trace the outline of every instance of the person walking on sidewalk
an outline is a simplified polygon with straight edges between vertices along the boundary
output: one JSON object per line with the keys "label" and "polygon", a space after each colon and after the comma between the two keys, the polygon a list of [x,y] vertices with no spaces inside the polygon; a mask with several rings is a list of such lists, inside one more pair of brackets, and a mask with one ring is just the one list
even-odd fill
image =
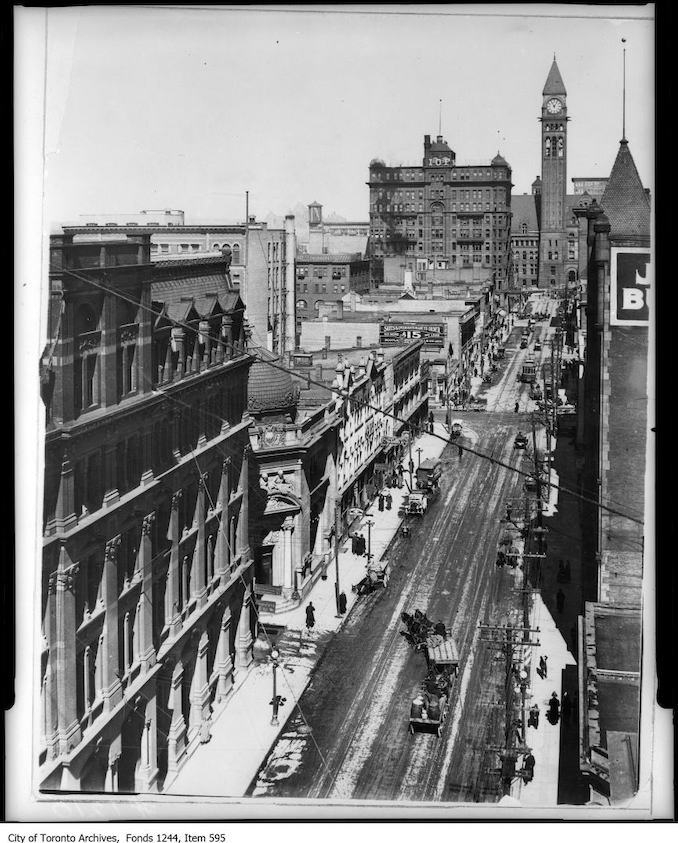
{"label": "person walking on sidewalk", "polygon": [[463,456],[463,450],[461,446],[459,444],[458,446],[458,452],[459,460],[461,460]]}
{"label": "person walking on sidewalk", "polygon": [[541,655],[539,661],[538,672],[542,679],[546,679],[548,670],[547,665],[548,655]]}
{"label": "person walking on sidewalk", "polygon": [[314,628],[315,622],[315,608],[310,601],[306,608],[306,626],[309,631]]}
{"label": "person walking on sidewalk", "polygon": [[530,709],[529,713],[528,724],[528,728],[531,726],[538,730],[540,712],[537,704],[534,704]]}
{"label": "person walking on sidewalk", "polygon": [[534,757],[530,751],[524,756],[523,764],[524,778],[526,784],[533,780],[534,776],[535,761]]}
{"label": "person walking on sidewalk", "polygon": [[520,402],[516,401],[514,407],[514,413],[518,413],[519,409],[519,403]]}
{"label": "person walking on sidewalk", "polygon": [[556,603],[558,614],[562,614],[565,602],[565,595],[563,591],[559,587],[556,597]]}
{"label": "person walking on sidewalk", "polygon": [[560,712],[560,700],[559,700],[556,692],[554,690],[549,701],[549,710],[547,716],[547,718],[552,725],[556,725],[558,723]]}
{"label": "person walking on sidewalk", "polygon": [[385,496],[386,509],[391,511],[392,505],[392,496],[390,492],[387,492]]}

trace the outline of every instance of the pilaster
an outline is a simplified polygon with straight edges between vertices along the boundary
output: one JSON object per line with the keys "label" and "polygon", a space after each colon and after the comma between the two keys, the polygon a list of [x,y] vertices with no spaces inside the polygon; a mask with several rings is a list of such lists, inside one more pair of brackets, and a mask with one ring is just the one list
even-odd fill
{"label": "pilaster", "polygon": [[74,579],[78,567],[71,564],[66,547],[62,543],[57,571],[53,574],[54,580],[50,581],[49,588],[54,590],[56,606],[56,641],[55,652],[57,704],[58,742],[59,754],[66,754],[81,741],[81,732],[77,714],[76,699],[77,680],[76,669],[76,629]]}
{"label": "pilaster", "polygon": [[104,702],[104,710],[109,711],[116,706],[122,697],[122,690],[120,680],[120,673],[118,639],[119,635],[118,626],[118,554],[121,538],[119,534],[106,544],[102,582],[103,599],[105,608],[105,613],[103,625],[103,643],[104,651],[98,655],[101,660],[102,694]]}
{"label": "pilaster", "polygon": [[142,576],[141,595],[139,609],[140,614],[138,626],[139,641],[138,646],[139,657],[142,673],[146,673],[155,664],[156,656],[153,640],[153,623],[152,612],[153,604],[152,583],[153,579],[152,562],[152,543],[151,536],[153,523],[156,517],[155,513],[151,513],[143,519],[141,540],[139,550],[139,567]]}

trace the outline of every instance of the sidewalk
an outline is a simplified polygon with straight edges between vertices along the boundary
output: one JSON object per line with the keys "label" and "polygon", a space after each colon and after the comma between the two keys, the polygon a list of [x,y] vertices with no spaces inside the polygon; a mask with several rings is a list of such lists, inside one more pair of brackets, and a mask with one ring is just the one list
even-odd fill
{"label": "sidewalk", "polygon": [[[286,612],[260,616],[260,621],[285,625],[285,631],[278,636],[277,645],[281,654],[281,666],[277,672],[277,693],[287,699],[279,714],[279,725],[271,725],[272,669],[270,664],[254,664],[221,711],[215,711],[209,744],[196,745],[192,755],[173,779],[168,781],[164,792],[173,794],[240,797],[244,795],[271,748],[284,728],[287,719],[297,710],[296,701],[300,698],[325,647],[348,615],[357,598],[350,588],[365,576],[366,558],[355,556],[351,551],[351,541],[348,537],[340,547],[339,560],[340,588],[347,596],[347,612],[342,618],[336,615],[335,589],[336,575],[334,563],[328,566],[326,580],[320,579],[300,605]],[[374,560],[382,557],[396,533],[402,520],[398,513],[403,496],[408,493],[407,487],[389,489],[393,498],[392,509],[379,512],[376,499],[352,530],[359,531],[367,538],[366,518],[374,521],[371,531],[371,552]],[[417,448],[421,448],[421,460],[439,457],[446,442],[424,433],[412,445],[413,460],[417,465]],[[311,600],[315,609],[315,628],[309,632],[305,627],[306,606]],[[286,756],[292,768],[299,758],[299,747],[290,746]],[[447,437],[444,424],[434,423],[434,433]],[[409,479],[409,472],[404,472],[403,477]]]}

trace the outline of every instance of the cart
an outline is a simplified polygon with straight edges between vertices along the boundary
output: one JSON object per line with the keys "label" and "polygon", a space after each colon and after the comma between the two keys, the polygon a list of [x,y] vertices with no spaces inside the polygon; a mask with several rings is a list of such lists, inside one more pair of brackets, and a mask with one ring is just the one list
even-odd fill
{"label": "cart", "polygon": [[414,735],[415,731],[434,732],[438,737],[447,714],[452,679],[458,675],[459,658],[456,643],[447,630],[445,638],[439,635],[428,638],[425,650],[426,658],[429,669],[426,677],[412,702],[409,721],[409,733]]}
{"label": "cart", "polygon": [[390,576],[390,568],[388,560],[383,559],[379,561],[372,561],[368,564],[365,577],[358,583],[352,586],[352,591],[359,596],[370,593],[376,589],[381,588],[385,589],[388,583]]}
{"label": "cart", "polygon": [[462,425],[460,421],[456,421],[452,423],[451,430],[451,437],[456,438],[461,435],[462,431]]}
{"label": "cart", "polygon": [[527,438],[523,433],[518,433],[514,440],[514,448],[519,449],[526,449],[527,445]]}

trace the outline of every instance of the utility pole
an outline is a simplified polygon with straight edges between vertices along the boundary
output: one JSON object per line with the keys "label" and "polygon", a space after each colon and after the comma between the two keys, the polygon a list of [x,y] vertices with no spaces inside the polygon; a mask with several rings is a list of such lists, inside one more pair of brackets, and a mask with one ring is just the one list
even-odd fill
{"label": "utility pole", "polygon": [[[504,692],[504,742],[500,745],[488,745],[486,749],[498,752],[501,760],[501,767],[496,771],[500,773],[503,794],[508,796],[513,778],[521,773],[516,773],[516,762],[518,757],[532,750],[526,744],[526,724],[525,719],[527,676],[520,663],[523,658],[521,647],[539,646],[539,640],[532,640],[531,636],[540,633],[539,627],[533,629],[528,626],[514,626],[509,623],[503,625],[493,626],[479,622],[480,639],[495,649],[501,650],[505,661]],[[521,726],[520,735],[517,734],[514,683],[516,674],[520,680],[521,700],[520,704]]]}

